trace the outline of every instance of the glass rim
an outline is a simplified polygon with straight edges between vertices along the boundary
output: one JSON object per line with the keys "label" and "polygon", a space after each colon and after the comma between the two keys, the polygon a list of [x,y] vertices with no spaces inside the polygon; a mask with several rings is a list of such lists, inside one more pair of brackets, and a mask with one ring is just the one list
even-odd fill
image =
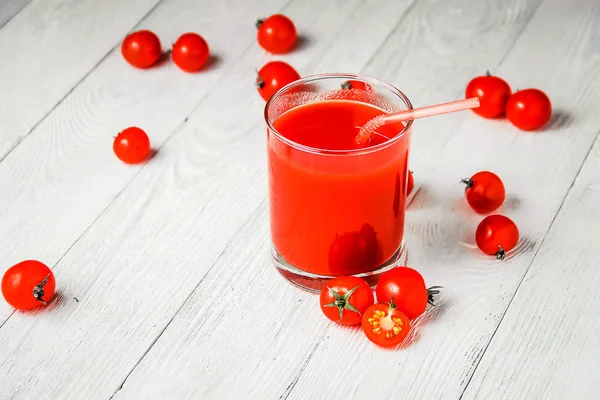
{"label": "glass rim", "polygon": [[295,87],[319,80],[339,78],[349,80],[356,80],[375,85],[384,87],[399,98],[406,105],[409,110],[413,109],[412,104],[406,95],[394,86],[381,80],[356,74],[346,73],[321,73],[307,76],[286,85],[280,89],[268,99],[264,109],[264,118],[268,128],[282,142],[296,149],[306,152],[321,155],[357,155],[366,154],[382,150],[392,145],[404,137],[405,133],[412,127],[413,119],[408,120],[402,131],[392,138],[384,142],[374,146],[360,149],[338,150],[331,150],[308,146],[299,143],[287,138],[279,132],[273,125],[269,117],[269,108],[272,103],[283,94]]}

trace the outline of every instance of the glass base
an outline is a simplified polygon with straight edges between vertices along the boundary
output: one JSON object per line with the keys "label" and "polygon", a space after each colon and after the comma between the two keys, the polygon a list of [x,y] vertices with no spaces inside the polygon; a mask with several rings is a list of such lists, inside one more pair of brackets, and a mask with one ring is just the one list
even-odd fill
{"label": "glass base", "polygon": [[[272,245],[271,247],[273,263],[281,275],[288,280],[294,285],[302,289],[312,292],[319,292],[327,281],[335,277],[310,273],[299,269],[288,263]],[[408,259],[408,255],[403,242],[395,254],[387,261],[375,269],[364,273],[354,274],[354,276],[362,278],[372,287],[375,287],[381,274],[399,265],[406,265]]]}

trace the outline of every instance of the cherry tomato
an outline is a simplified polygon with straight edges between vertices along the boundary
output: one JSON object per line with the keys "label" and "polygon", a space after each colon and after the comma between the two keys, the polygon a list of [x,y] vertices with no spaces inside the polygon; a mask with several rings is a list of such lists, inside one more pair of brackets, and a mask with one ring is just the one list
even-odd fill
{"label": "cherry tomato", "polygon": [[320,305],[323,313],[332,321],[345,325],[356,325],[361,323],[363,314],[374,302],[374,297],[371,287],[362,279],[352,276],[340,276],[328,281],[322,289],[320,295]]}
{"label": "cherry tomato", "polygon": [[378,243],[376,233],[371,225],[364,223],[359,231],[347,232],[338,235],[330,246],[328,256],[328,262],[331,275],[354,274],[364,272],[372,269],[376,267],[378,256]]}
{"label": "cherry tomato", "polygon": [[189,32],[181,35],[177,40],[173,46],[171,57],[174,63],[181,69],[186,72],[197,72],[206,64],[209,58],[210,54],[209,48],[207,42],[198,34]]}
{"label": "cherry tomato", "polygon": [[118,134],[115,139],[113,145],[113,150],[116,156],[122,161],[128,164],[136,164],[144,161],[148,158],[150,151],[150,142],[148,136],[143,130],[137,127],[129,127]]}
{"label": "cherry tomato", "polygon": [[481,214],[486,214],[497,210],[503,203],[505,199],[505,188],[501,179],[494,173],[487,171],[482,171],[475,174],[470,178],[463,179],[461,182],[466,184],[465,193],[467,201],[474,211]]}
{"label": "cherry tomato", "polygon": [[393,303],[388,304],[384,303],[377,303],[368,308],[364,314],[362,321],[362,327],[365,334],[370,341],[382,347],[389,348],[398,346],[406,337],[410,329],[410,322],[407,316],[401,311],[395,307]]}
{"label": "cherry tomato", "polygon": [[505,253],[511,250],[517,245],[519,238],[519,230],[515,223],[508,217],[501,215],[490,215],[481,221],[476,230],[476,242],[479,248],[485,253],[491,255],[495,255],[497,259],[501,260],[505,258]]}
{"label": "cherry tomato", "polygon": [[378,302],[391,302],[410,319],[418,318],[424,312],[428,303],[433,305],[434,295],[439,294],[440,286],[434,286],[427,289],[423,278],[419,272],[409,267],[395,267],[381,275],[376,287],[376,297]]}
{"label": "cherry tomato", "polygon": [[410,195],[414,188],[414,179],[412,171],[409,170],[408,172],[407,191],[407,196]]}
{"label": "cherry tomato", "polygon": [[2,279],[2,293],[6,301],[15,308],[23,311],[46,305],[53,298],[55,291],[55,278],[51,270],[44,264],[38,261],[32,260],[27,260],[11,266],[5,273]]}
{"label": "cherry tomato", "polygon": [[269,52],[276,54],[285,53],[292,49],[297,39],[297,33],[293,21],[286,16],[281,14],[275,14],[263,20],[258,20],[256,24],[257,29],[257,40],[260,46]]}
{"label": "cherry tomato", "polygon": [[509,98],[506,109],[506,114],[509,121],[519,129],[528,131],[538,129],[548,122],[552,113],[552,106],[549,98],[545,93],[537,89],[525,89],[515,93]]}
{"label": "cherry tomato", "polygon": [[371,86],[365,83],[365,82],[354,80],[349,80],[344,82],[341,86],[342,89],[351,90],[349,89],[366,90],[371,90]]}
{"label": "cherry tomato", "polygon": [[125,60],[134,67],[141,68],[146,68],[151,66],[159,60],[162,54],[162,48],[159,38],[152,32],[148,30],[141,30],[130,34],[123,40],[121,47],[121,52]]}
{"label": "cherry tomato", "polygon": [[286,85],[301,78],[296,70],[285,62],[279,61],[273,61],[264,65],[258,72],[256,83],[257,89],[259,93],[264,100],[267,100],[280,89]]}
{"label": "cherry tomato", "polygon": [[500,78],[489,75],[476,77],[470,81],[466,88],[466,98],[474,97],[478,97],[480,101],[480,106],[472,110],[477,114],[486,118],[496,118],[505,114],[507,102],[511,94],[511,89],[507,82]]}

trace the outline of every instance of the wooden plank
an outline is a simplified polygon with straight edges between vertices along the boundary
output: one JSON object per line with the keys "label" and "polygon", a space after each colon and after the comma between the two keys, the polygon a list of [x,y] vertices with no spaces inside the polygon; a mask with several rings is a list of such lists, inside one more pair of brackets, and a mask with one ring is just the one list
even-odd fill
{"label": "wooden plank", "polygon": [[600,139],[593,149],[521,285],[483,357],[464,395],[463,399],[512,399],[516,398],[537,399],[594,399],[600,391],[598,376],[600,353],[598,334],[600,323],[595,317],[600,306],[600,296],[596,287],[600,279],[600,272],[597,261],[600,257],[598,226],[600,219],[600,175]]}
{"label": "wooden plank", "polygon": [[[37,315],[15,314],[0,328],[0,374],[10,377],[0,383],[0,390],[18,398],[28,398],[46,393],[62,398],[107,397],[111,395],[161,334],[193,290],[223,254],[237,255],[257,228],[255,224],[238,233],[250,214],[264,222],[266,164],[264,158],[264,132],[261,114],[264,103],[253,88],[255,68],[268,58],[255,44],[252,24],[246,29],[248,15],[263,15],[279,10],[281,5],[264,3],[260,8],[244,9],[241,0],[237,7],[222,4],[223,10],[238,10],[238,14],[215,13],[234,22],[215,21],[213,26],[221,28],[213,34],[228,40],[215,48],[222,49],[224,73],[214,69],[210,74],[223,74],[190,118],[142,169],[117,199],[53,269],[61,286],[61,296],[51,309]],[[319,63],[329,62],[334,67],[338,59],[331,46],[332,42],[351,44],[363,34],[355,29],[355,21],[361,21],[373,34],[370,46],[354,56],[349,68],[360,69],[391,30],[409,4],[389,10],[379,8],[381,1],[355,1],[315,1],[309,6],[304,2],[295,2],[285,9],[303,32],[309,32],[319,38],[302,51],[288,57],[301,72],[310,72]],[[108,129],[90,129],[85,138],[94,144],[81,148],[86,161],[66,161],[82,167],[84,171],[71,178],[63,168],[54,172],[66,181],[63,188],[92,181],[103,187],[96,192],[88,185],[84,191],[62,193],[76,196],[61,215],[88,214],[87,207],[76,208],[79,202],[92,200],[103,191],[125,186],[138,169],[132,167],[122,182],[118,176],[126,169],[104,148],[98,148]],[[191,79],[175,70],[168,74],[163,71],[164,82],[143,92],[144,101],[150,101],[154,95],[180,99],[176,91],[183,92],[193,79],[209,79],[201,75]],[[123,110],[123,104],[111,104],[109,114],[100,108],[99,117],[106,121],[118,112],[136,112],[144,121],[163,124],[156,132],[167,131],[165,114],[175,110],[173,105],[159,117],[150,111],[160,109],[155,103]],[[156,10],[157,20],[172,25],[174,15],[195,15],[195,4],[186,1],[187,13],[181,13],[182,3],[167,10],[167,2]],[[105,73],[101,67],[90,76],[90,90],[100,84],[108,85],[109,75],[122,67],[119,59]],[[251,48],[240,57],[228,52],[243,37]],[[36,326],[41,323],[47,328],[44,336],[35,335]],[[226,34],[233,25],[242,27],[239,35]],[[121,85],[136,77],[133,73],[118,81]],[[57,198],[52,198],[53,208],[60,204]],[[296,355],[298,362],[305,362],[301,355]],[[70,351],[52,351],[60,347]],[[264,272],[275,274],[271,267]],[[281,288],[292,289],[282,282]],[[58,246],[69,241],[63,238]]]}
{"label": "wooden plank", "polygon": [[27,5],[32,1],[30,0],[3,0],[3,2],[0,6],[0,29],[9,21],[20,11]]}
{"label": "wooden plank", "polygon": [[[430,285],[439,284],[445,287],[440,306],[419,321],[412,335],[413,343],[402,352],[378,352],[359,335],[332,326],[313,355],[288,398],[339,397],[370,398],[376,392],[378,398],[409,398],[454,399],[459,398],[535,255],[598,131],[600,116],[595,111],[600,105],[600,60],[597,43],[599,1],[564,2],[547,0],[536,9],[532,19],[518,37],[495,35],[492,29],[485,35],[472,35],[471,40],[447,41],[453,44],[470,44],[455,51],[449,44],[444,53],[425,45],[428,36],[406,50],[405,59],[390,65],[398,48],[406,48],[419,34],[390,38],[390,48],[382,50],[382,77],[405,88],[418,105],[460,96],[468,80],[478,72],[491,66],[493,72],[505,77],[515,88],[538,87],[547,91],[555,105],[555,119],[548,129],[535,133],[519,132],[505,121],[487,121],[472,115],[455,115],[424,120],[414,126],[411,163],[420,192],[414,200],[408,215],[409,228],[408,243],[410,264],[421,271]],[[514,254],[502,263],[486,258],[473,248],[475,227],[481,219],[470,212],[463,199],[458,179],[483,169],[491,169],[503,177],[509,198],[501,211],[519,223],[523,239]],[[516,21],[524,21],[533,11],[520,2],[504,8],[505,15],[493,13],[502,24],[519,14]],[[492,57],[492,52],[515,41],[508,56]],[[369,70],[376,71],[374,63]]]}
{"label": "wooden plank", "polygon": [[[136,124],[147,131],[155,148],[159,148],[190,113],[211,88],[217,86],[235,67],[235,60],[255,44],[253,23],[231,25],[231,21],[246,21],[251,14],[263,15],[279,9],[287,0],[267,0],[251,4],[241,1],[215,3],[207,1],[191,3],[187,0],[177,0],[163,3],[138,26],[153,28],[166,44],[174,42],[184,28],[198,29],[206,38],[219,60],[211,68],[198,74],[185,74],[172,63],[166,63],[158,68],[142,71],[129,67],[117,48],[34,130],[29,139],[20,144],[0,165],[0,219],[0,272],[24,258],[36,258],[53,266],[139,171],[139,166],[130,167],[120,162],[112,152],[113,135],[126,127]],[[6,303],[0,301],[0,322],[12,311]],[[256,50],[261,63],[266,57],[263,52]],[[251,79],[246,85],[254,87]]]}
{"label": "wooden plank", "polygon": [[[261,259],[239,252],[238,257],[218,262],[169,328],[126,383],[119,395],[161,390],[165,393],[184,394],[185,389],[218,396],[249,393],[258,398],[279,394],[297,398],[339,396],[368,397],[373,386],[381,397],[404,393],[410,398],[457,398],[487,343],[533,255],[532,240],[543,236],[545,229],[526,217],[538,209],[541,220],[549,224],[552,216],[547,210],[554,206],[554,214],[562,200],[559,196],[549,196],[548,204],[525,200],[540,198],[532,192],[567,191],[568,180],[534,180],[530,180],[543,171],[532,168],[540,161],[526,157],[540,146],[532,137],[495,122],[483,121],[474,117],[461,124],[462,119],[447,129],[440,121],[433,132],[443,135],[453,150],[464,144],[466,132],[469,142],[486,129],[492,142],[514,141],[512,151],[522,152],[514,158],[527,168],[522,172],[514,165],[507,165],[500,171],[510,185],[509,194],[522,196],[519,204],[511,198],[506,210],[519,221],[526,238],[516,257],[500,265],[456,245],[456,236],[472,229],[476,221],[464,208],[452,179],[448,156],[434,153],[428,163],[416,163],[422,176],[421,191],[431,187],[429,197],[418,196],[411,211],[411,257],[430,281],[437,277],[442,283],[449,282],[442,311],[428,325],[422,321],[415,333],[420,339],[403,353],[378,352],[356,332],[337,328],[327,329],[326,321],[315,319],[320,313],[313,298],[307,306],[304,295],[293,295],[301,304],[296,306],[288,298],[291,289],[281,287],[275,274],[267,270],[268,255]],[[588,43],[585,39],[593,20],[581,10],[568,12],[554,2],[543,6],[501,69],[515,72],[524,52],[530,51],[530,42],[551,28],[543,22],[556,13],[567,16],[562,39],[551,35],[549,40],[560,45],[547,56],[552,62],[567,54],[573,63],[553,64],[560,72],[567,73],[576,85],[564,93],[557,87],[549,93],[562,106],[564,98],[576,99],[567,110],[575,117],[540,136],[544,150],[552,150],[541,170],[564,170],[573,177],[578,167],[572,160],[583,159],[595,134],[580,137],[567,147],[566,135],[572,143],[574,132],[587,132],[599,122],[582,106],[596,107],[594,65],[575,51]],[[486,154],[466,162],[469,169],[488,165],[496,159],[491,146]],[[224,294],[222,281],[231,282],[234,293],[240,285],[244,291],[239,297]],[[248,238],[247,249],[266,244],[266,235],[261,239]],[[571,157],[558,166],[546,165],[559,159],[566,147]],[[423,219],[426,212],[430,219],[438,218],[438,227]],[[592,85],[592,89],[577,97],[577,90]],[[440,158],[449,171],[435,169]],[[459,131],[459,144],[450,136],[452,130]],[[432,237],[423,239],[422,231],[432,230]],[[258,276],[238,271],[258,270]],[[536,77],[542,83],[551,71],[547,69],[546,76]],[[229,271],[239,263],[244,266],[236,271]],[[445,222],[442,217],[452,215],[454,207],[454,217]],[[268,296],[251,296],[266,290]],[[535,72],[525,77],[535,82]],[[448,63],[447,71],[457,68]],[[524,174],[523,180],[517,178],[516,173]],[[235,249],[224,252],[231,257]],[[447,251],[459,249],[460,255]],[[245,194],[245,202],[254,197]],[[227,375],[235,367],[237,374]],[[578,82],[572,76],[582,76]]]}
{"label": "wooden plank", "polygon": [[[451,260],[465,261],[466,269],[457,264],[448,271],[449,262],[440,255],[446,244],[455,245],[456,220],[452,219],[442,229],[449,229],[445,237],[434,230],[434,240],[444,240],[437,249],[433,245],[419,242],[422,237],[418,218],[423,214],[441,218],[450,213],[448,206],[437,210],[429,204],[424,204],[424,186],[421,182],[421,191],[411,211],[411,251],[426,276],[452,282],[442,314],[431,329],[450,313],[452,304],[447,300],[462,296],[467,299],[454,310],[454,317],[469,324],[453,327],[454,319],[447,320],[437,334],[418,329],[422,340],[404,353],[378,352],[356,331],[331,327],[321,318],[315,298],[281,286],[281,281],[268,267],[266,222],[241,236],[246,238],[244,250],[230,247],[205,277],[193,295],[156,344],[132,374],[116,398],[124,398],[137,393],[179,396],[198,395],[230,398],[243,393],[250,398],[295,397],[300,398],[346,396],[367,399],[377,389],[377,397],[393,396],[413,384],[409,398],[458,398],[464,386],[461,377],[470,373],[471,364],[494,328],[494,320],[484,321],[495,312],[502,312],[507,303],[496,300],[503,295],[495,286],[498,275],[516,289],[520,272],[514,262],[529,255],[524,254],[506,263],[512,276],[503,277],[491,268],[494,264],[476,253],[448,254]],[[462,193],[448,174],[436,182],[435,156],[417,166],[426,183],[433,182],[441,184],[440,199],[453,207]],[[476,131],[496,123],[469,118],[465,129],[460,118],[450,128]],[[485,301],[498,301],[494,308],[479,311],[478,318],[471,318],[473,300],[480,296]],[[531,3],[518,17],[512,34],[516,36],[536,7]],[[503,125],[490,134],[505,139],[507,131],[527,143],[529,137]],[[435,77],[442,81],[456,67],[446,62]],[[466,332],[470,335],[459,346],[452,346],[452,339]],[[503,26],[499,28],[499,45],[511,37]],[[412,70],[418,74],[432,56],[424,57]],[[536,17],[534,28],[527,36],[534,37],[544,23]],[[485,288],[469,293],[480,279],[489,282]],[[588,143],[579,142],[580,160],[592,138],[587,136]],[[554,137],[569,131],[566,125],[553,133],[545,133]],[[417,256],[433,265],[433,269],[422,268]],[[430,250],[438,251],[437,261],[426,258]],[[391,39],[388,51],[397,53],[398,45]],[[440,122],[435,133],[446,133],[446,141],[451,140]],[[257,256],[249,250],[261,246],[264,255]],[[440,353],[446,356],[438,368],[436,358]],[[527,48],[530,39],[526,38],[517,48]],[[412,13],[405,17],[407,21],[420,20]],[[407,73],[406,81],[421,84]],[[566,27],[577,26],[579,21],[572,19]],[[520,193],[523,183],[509,193]],[[466,219],[465,210],[460,210],[459,219]],[[504,59],[504,53],[495,54],[496,60]],[[568,37],[568,44],[581,38]],[[509,182],[516,181],[515,170]],[[474,62],[470,67],[473,75],[476,66]],[[461,359],[462,350],[470,354]],[[582,98],[577,106],[590,99]],[[509,39],[505,50],[513,44]],[[419,204],[424,207],[423,211],[416,209]],[[245,193],[244,200],[253,199]],[[408,29],[401,35],[413,33]]]}
{"label": "wooden plank", "polygon": [[0,29],[0,50],[3,54],[0,69],[1,94],[0,99],[0,162],[82,79],[86,76],[138,21],[161,0],[133,0],[124,2],[119,0],[44,0],[34,2],[14,17],[13,21]]}

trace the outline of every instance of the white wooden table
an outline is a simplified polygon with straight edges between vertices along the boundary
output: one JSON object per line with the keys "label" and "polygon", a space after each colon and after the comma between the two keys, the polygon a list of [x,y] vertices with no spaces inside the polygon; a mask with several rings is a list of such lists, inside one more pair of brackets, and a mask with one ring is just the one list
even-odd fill
{"label": "white wooden table", "polygon": [[[474,399],[600,399],[600,319],[600,141],[600,0],[334,0],[1,0],[0,5],[0,272],[23,259],[39,259],[54,269],[59,293],[49,307],[37,313],[20,313],[0,301],[0,399]],[[427,282],[446,287],[439,304],[415,325],[411,345],[400,351],[381,351],[365,339],[360,331],[337,327],[322,316],[316,296],[294,289],[270,264],[263,103],[253,87],[255,69],[271,58],[255,44],[254,19],[277,12],[289,14],[306,40],[303,49],[282,57],[304,75],[322,72],[355,72],[379,78],[400,87],[417,106],[462,98],[467,81],[488,70],[505,78],[515,88],[538,87],[549,93],[556,111],[550,125],[539,133],[522,133],[505,121],[488,121],[468,112],[419,121],[414,126],[410,167],[415,173],[417,190],[407,210],[407,241],[410,265],[422,272]],[[473,250],[473,231],[480,219],[467,209],[460,180],[483,168],[497,172],[506,183],[508,199],[501,211],[517,222],[523,235],[517,251],[502,263]],[[185,31],[197,31],[205,37],[219,62],[203,73],[185,75],[170,62],[144,72],[128,66],[121,57],[119,44],[129,30],[154,29],[166,47]],[[128,167],[112,154],[113,135],[131,124],[146,129],[158,154],[146,165]]]}

